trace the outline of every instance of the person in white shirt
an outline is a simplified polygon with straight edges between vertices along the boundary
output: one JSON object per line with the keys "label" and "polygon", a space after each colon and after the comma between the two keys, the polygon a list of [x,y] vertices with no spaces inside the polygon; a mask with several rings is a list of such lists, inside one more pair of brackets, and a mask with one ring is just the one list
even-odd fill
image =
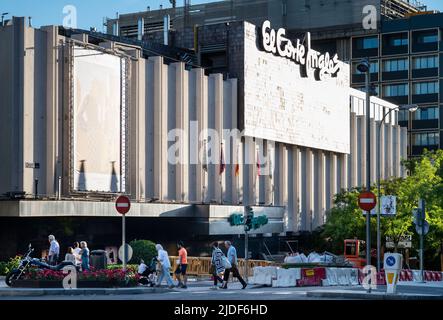
{"label": "person in white shirt", "polygon": [[157,244],[156,247],[158,254],[157,260],[160,262],[161,266],[161,272],[159,277],[158,280],[157,286],[159,287],[164,277],[166,277],[167,285],[168,283],[169,288],[174,288],[173,280],[172,279],[170,273],[171,264],[167,253],[160,244]]}
{"label": "person in white shirt", "polygon": [[75,265],[80,265],[81,263],[81,250],[80,246],[78,242],[75,242],[74,245],[73,250],[73,254],[75,258]]}
{"label": "person in white shirt", "polygon": [[76,259],[73,253],[73,248],[71,247],[69,247],[67,253],[66,253],[64,261],[67,262],[73,262],[71,263],[75,264]]}
{"label": "person in white shirt", "polygon": [[60,251],[60,247],[54,235],[49,235],[48,238],[50,245],[48,256],[48,263],[51,265],[57,265],[58,260]]}

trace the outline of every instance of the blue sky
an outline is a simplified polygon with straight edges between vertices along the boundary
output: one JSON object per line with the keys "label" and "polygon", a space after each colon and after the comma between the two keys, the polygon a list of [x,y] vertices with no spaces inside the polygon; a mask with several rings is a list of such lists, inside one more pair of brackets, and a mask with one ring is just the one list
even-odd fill
{"label": "blue sky", "polygon": [[[158,9],[161,4],[165,8],[171,6],[169,0],[71,0],[0,0],[0,13],[8,12],[10,15],[21,16],[31,16],[33,21],[33,25],[38,27],[44,25],[56,24],[61,25],[63,21],[63,8],[67,5],[74,5],[77,9],[77,20],[79,28],[88,29],[95,26],[99,31],[103,31],[102,22],[104,17],[115,17],[116,12],[123,13],[144,11],[148,5],[153,9]],[[427,4],[429,8],[439,10],[443,12],[443,0],[420,0],[424,3]],[[192,4],[197,4],[216,1],[217,0],[191,0]],[[177,5],[182,5],[183,0],[177,0]]]}

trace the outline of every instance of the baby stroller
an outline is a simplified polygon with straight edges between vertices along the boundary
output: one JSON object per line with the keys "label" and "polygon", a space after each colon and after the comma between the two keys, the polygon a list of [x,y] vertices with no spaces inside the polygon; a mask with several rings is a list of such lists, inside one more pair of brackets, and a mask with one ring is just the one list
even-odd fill
{"label": "baby stroller", "polygon": [[152,288],[155,284],[156,285],[158,277],[157,270],[157,261],[156,257],[154,257],[149,265],[147,265],[147,269],[141,274],[140,275],[140,279],[137,281],[142,285],[148,285]]}

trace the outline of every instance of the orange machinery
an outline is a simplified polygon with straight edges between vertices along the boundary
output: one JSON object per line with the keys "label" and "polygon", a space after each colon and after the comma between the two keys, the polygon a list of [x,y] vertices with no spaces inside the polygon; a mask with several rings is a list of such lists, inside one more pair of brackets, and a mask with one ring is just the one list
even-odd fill
{"label": "orange machinery", "polygon": [[344,240],[344,255],[345,259],[351,262],[355,267],[362,268],[366,265],[365,252],[366,248],[365,247],[365,241],[356,239],[346,239],[348,240]]}

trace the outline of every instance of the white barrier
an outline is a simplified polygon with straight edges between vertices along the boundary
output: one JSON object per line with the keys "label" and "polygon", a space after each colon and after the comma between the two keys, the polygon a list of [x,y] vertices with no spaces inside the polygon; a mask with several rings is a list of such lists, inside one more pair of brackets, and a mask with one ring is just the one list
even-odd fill
{"label": "white barrier", "polygon": [[298,279],[301,279],[301,269],[299,268],[291,268],[287,269],[279,268],[277,270],[277,279],[272,282],[272,287],[295,287]]}
{"label": "white barrier", "polygon": [[326,279],[324,279],[322,285],[325,286],[352,286],[359,285],[359,272],[357,268],[326,268]]}
{"label": "white barrier", "polygon": [[263,285],[272,286],[272,284],[273,280],[277,278],[277,267],[254,267],[253,270],[253,276],[248,279],[250,284],[259,285]]}

